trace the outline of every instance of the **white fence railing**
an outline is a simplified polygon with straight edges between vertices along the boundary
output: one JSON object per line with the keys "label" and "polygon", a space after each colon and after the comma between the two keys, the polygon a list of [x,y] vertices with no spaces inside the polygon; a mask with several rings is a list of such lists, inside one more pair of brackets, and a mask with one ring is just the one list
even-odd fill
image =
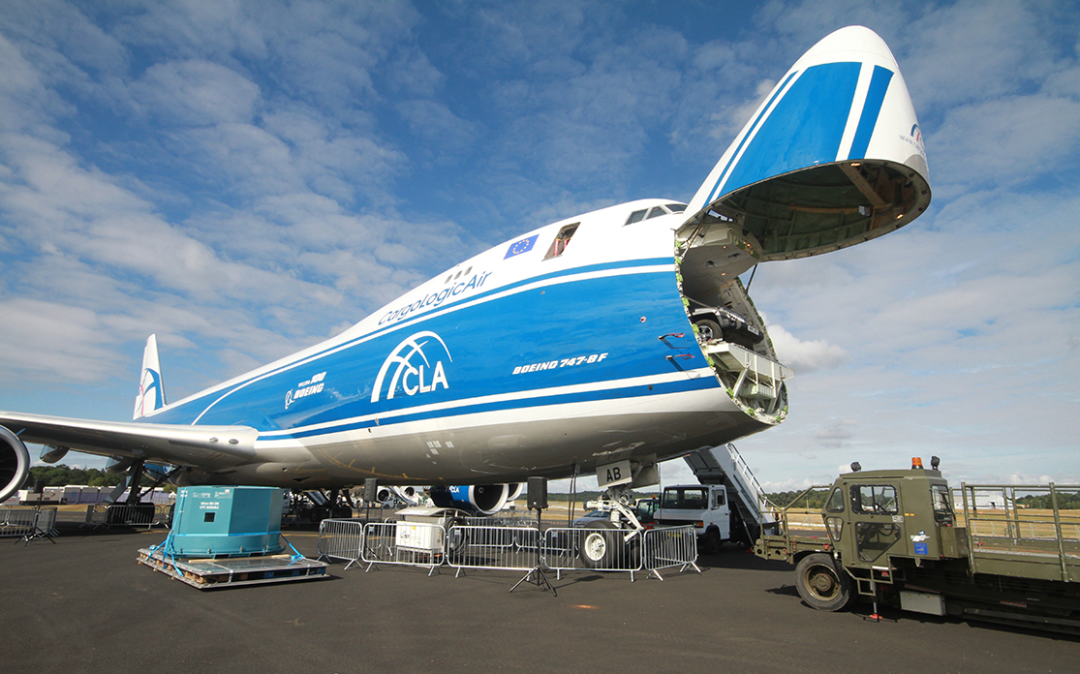
{"label": "white fence railing", "polygon": [[643,546],[643,566],[653,575],[662,580],[659,570],[680,567],[680,573],[690,566],[699,573],[701,572],[696,563],[697,555],[697,537],[693,526],[675,527],[649,530],[645,532]]}
{"label": "white fence railing", "polygon": [[325,519],[320,522],[318,545],[319,561],[326,559],[336,559],[348,562],[345,571],[354,564],[359,564],[362,554],[364,520],[350,519]]}
{"label": "white fence railing", "polygon": [[428,567],[430,576],[445,561],[446,532],[441,526],[434,524],[398,521],[390,522],[369,523],[364,526],[361,559],[367,566],[368,571],[380,564],[402,565]]}
{"label": "white fence railing", "polygon": [[646,531],[556,527],[541,531],[534,526],[484,526],[473,524],[455,524],[446,529],[436,524],[401,521],[363,523],[357,520],[324,520],[320,528],[318,547],[320,558],[348,561],[347,569],[362,560],[369,570],[381,564],[401,565],[429,568],[429,576],[445,563],[459,575],[470,569],[528,571],[539,568],[557,572],[559,579],[563,571],[611,571],[628,572],[633,582],[636,573],[644,570],[663,581],[660,570],[677,567],[698,570],[696,536],[693,526],[668,527]]}
{"label": "white fence railing", "polygon": [[93,527],[106,526],[144,526],[148,528],[158,525],[170,526],[172,506],[149,503],[130,504],[121,504],[117,503],[108,505],[87,505],[84,525]]}
{"label": "white fence railing", "polygon": [[636,530],[573,528],[556,527],[546,530],[543,554],[543,564],[545,568],[556,571],[558,579],[564,571],[590,570],[599,571],[622,571],[630,573],[631,581],[635,581],[635,574],[643,569],[642,546],[642,533]]}
{"label": "white fence railing", "polygon": [[0,508],[0,537],[28,537],[36,535],[51,536],[56,535],[55,526],[57,511],[56,507],[46,508],[36,508],[32,507],[24,508],[5,508]]}
{"label": "white fence railing", "polygon": [[458,570],[457,576],[465,569],[511,570],[527,571],[537,567],[539,563],[539,533],[537,528],[465,525],[454,525],[447,531],[446,556],[448,565]]}

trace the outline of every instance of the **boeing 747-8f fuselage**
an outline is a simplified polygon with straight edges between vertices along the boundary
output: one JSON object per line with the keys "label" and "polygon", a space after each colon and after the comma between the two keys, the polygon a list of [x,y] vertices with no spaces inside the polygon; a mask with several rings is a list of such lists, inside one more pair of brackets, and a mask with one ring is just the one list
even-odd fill
{"label": "boeing 747-8f fuselage", "polygon": [[30,461],[23,442],[44,443],[52,461],[69,449],[111,456],[121,462],[153,461],[175,466],[174,480],[183,483],[253,484],[307,489],[350,486],[374,476],[386,484],[485,485],[507,497],[511,485],[532,476],[558,478],[611,465],[646,479],[656,462],[768,429],[784,420],[788,405],[785,381],[792,373],[780,364],[763,323],[737,277],[760,262],[819,254],[864,242],[905,225],[923,212],[930,200],[927,166],[913,106],[893,56],[876,33],[852,26],[830,34],[802,57],[768,96],[690,201],[644,199],[580,215],[519,235],[453,267],[381,309],[333,339],[169,405],[164,402],[155,340],[148,341],[134,423],[114,423],[0,412],[0,497],[23,482]]}

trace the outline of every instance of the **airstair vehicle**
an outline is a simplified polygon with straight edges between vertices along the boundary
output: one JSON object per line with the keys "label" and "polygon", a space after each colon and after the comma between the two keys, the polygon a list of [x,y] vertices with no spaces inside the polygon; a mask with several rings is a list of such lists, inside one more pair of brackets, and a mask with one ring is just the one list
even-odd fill
{"label": "airstair vehicle", "polygon": [[751,544],[758,539],[763,525],[777,521],[775,515],[761,486],[741,455],[732,443],[715,447],[700,449],[683,457],[701,484],[708,485],[720,484],[726,487],[731,505],[736,511],[747,543]]}

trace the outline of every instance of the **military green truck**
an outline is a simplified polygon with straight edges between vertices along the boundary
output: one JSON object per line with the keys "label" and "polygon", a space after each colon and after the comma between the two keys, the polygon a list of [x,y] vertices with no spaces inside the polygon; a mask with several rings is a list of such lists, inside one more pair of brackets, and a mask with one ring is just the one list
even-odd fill
{"label": "military green truck", "polygon": [[[963,485],[956,497],[939,471],[936,456],[929,471],[922,468],[921,460],[915,459],[911,470],[860,471],[857,463],[830,486],[812,487],[806,491],[829,490],[818,522],[794,514],[802,495],[778,513],[777,523],[766,525],[754,548],[758,557],[796,564],[796,588],[805,603],[819,610],[838,611],[859,597],[873,601],[876,618],[878,601],[907,611],[1005,623],[1080,635],[1080,511],[1059,510],[1058,501],[1080,487],[1014,487]],[[1016,494],[1041,492],[1044,509],[1028,514]],[[958,513],[955,502],[963,504]]]}

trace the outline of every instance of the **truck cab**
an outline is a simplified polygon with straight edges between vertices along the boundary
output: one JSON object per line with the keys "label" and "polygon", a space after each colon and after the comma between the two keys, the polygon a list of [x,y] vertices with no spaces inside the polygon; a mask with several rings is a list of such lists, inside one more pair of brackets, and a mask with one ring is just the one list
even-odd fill
{"label": "truck cab", "polygon": [[696,484],[698,485],[681,485],[666,487],[663,491],[658,509],[655,514],[655,521],[658,526],[676,526],[691,525],[695,527],[699,547],[707,552],[718,552],[723,542],[732,539],[732,514],[726,488],[722,485]]}
{"label": "truck cab", "polygon": [[831,544],[852,567],[870,569],[884,555],[926,560],[961,557],[955,528],[955,517],[948,484],[938,471],[914,469],[858,472],[841,475],[834,484],[822,513]]}

